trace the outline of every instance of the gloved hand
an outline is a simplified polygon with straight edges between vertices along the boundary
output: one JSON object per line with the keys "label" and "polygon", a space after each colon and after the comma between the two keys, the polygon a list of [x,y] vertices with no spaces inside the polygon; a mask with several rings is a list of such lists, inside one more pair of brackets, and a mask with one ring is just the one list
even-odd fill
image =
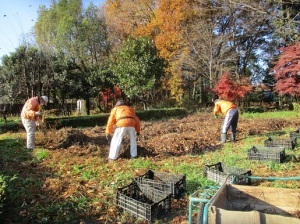
{"label": "gloved hand", "polygon": [[36,113],[37,116],[39,116],[43,114],[39,111],[37,112]]}

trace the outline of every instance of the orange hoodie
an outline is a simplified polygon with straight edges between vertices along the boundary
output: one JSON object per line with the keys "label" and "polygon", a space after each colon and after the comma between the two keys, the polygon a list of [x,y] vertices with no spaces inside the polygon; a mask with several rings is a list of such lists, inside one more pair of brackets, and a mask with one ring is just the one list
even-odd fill
{"label": "orange hoodie", "polygon": [[217,116],[219,112],[220,113],[224,115],[226,114],[228,110],[233,108],[237,108],[237,106],[231,102],[230,101],[222,100],[218,100],[219,101],[215,102],[215,105],[213,113],[216,117]]}
{"label": "orange hoodie", "polygon": [[136,132],[139,133],[140,133],[140,121],[138,117],[136,115],[134,110],[130,107],[125,105],[121,105],[121,106],[114,107],[111,112],[107,124],[105,133],[107,134],[111,134],[114,130],[114,126],[119,127],[134,127]]}
{"label": "orange hoodie", "polygon": [[24,118],[32,120],[38,120],[38,116],[36,116],[36,111],[37,113],[40,109],[40,105],[39,102],[38,97],[33,97],[29,99],[28,99],[24,105],[21,112],[21,117]]}

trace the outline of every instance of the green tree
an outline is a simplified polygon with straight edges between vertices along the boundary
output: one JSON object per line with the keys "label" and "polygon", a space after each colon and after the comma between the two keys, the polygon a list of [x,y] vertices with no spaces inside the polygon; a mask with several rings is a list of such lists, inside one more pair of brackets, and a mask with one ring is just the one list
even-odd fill
{"label": "green tree", "polygon": [[53,1],[49,9],[42,7],[40,9],[37,23],[35,25],[35,30],[38,44],[48,51],[63,52],[65,60],[64,64],[71,66],[72,72],[68,74],[73,76],[73,80],[74,89],[80,90],[76,93],[78,98],[82,98],[86,99],[87,111],[89,115],[90,103],[90,98],[97,96],[105,73],[101,71],[103,65],[106,61],[106,58],[109,51],[109,44],[107,40],[107,30],[104,20],[98,16],[98,9],[91,3],[86,10],[82,8],[82,0],[59,0],[58,2]]}
{"label": "green tree", "polygon": [[156,84],[159,84],[160,78],[164,73],[164,60],[158,57],[157,51],[150,38],[136,38],[129,37],[122,45],[119,50],[115,56],[115,61],[112,65],[112,71],[116,80],[112,80],[115,82],[129,98],[137,97],[145,102],[146,100],[145,98],[151,90]]}

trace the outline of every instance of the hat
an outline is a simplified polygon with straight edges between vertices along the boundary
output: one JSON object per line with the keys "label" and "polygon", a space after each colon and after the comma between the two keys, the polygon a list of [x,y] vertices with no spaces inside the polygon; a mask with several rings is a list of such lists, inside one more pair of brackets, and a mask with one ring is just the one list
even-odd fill
{"label": "hat", "polygon": [[43,99],[45,106],[47,105],[48,101],[48,97],[46,96],[41,96],[42,100]]}
{"label": "hat", "polygon": [[116,108],[118,106],[125,105],[124,101],[123,100],[119,100],[119,102],[118,100],[115,106]]}

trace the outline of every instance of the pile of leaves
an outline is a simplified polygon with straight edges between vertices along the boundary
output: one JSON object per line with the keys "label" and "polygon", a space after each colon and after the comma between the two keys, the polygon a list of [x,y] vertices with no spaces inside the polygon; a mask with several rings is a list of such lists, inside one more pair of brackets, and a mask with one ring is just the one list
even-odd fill
{"label": "pile of leaves", "polygon": [[[221,125],[223,121],[222,118],[216,119],[209,113],[205,114],[201,112],[201,115],[194,114],[186,117],[177,119],[173,118],[154,122],[142,122],[141,135],[138,140],[139,156],[144,157],[149,156],[158,157],[162,159],[172,156],[179,156],[189,154],[199,154],[219,148],[220,132]],[[97,153],[102,157],[107,157],[109,148],[109,143],[105,136],[105,127],[97,127],[83,129],[65,128],[58,130],[50,130],[45,134],[41,133],[37,140],[37,144],[50,150],[61,149],[67,149],[74,153]],[[243,139],[250,135],[260,135],[281,130],[284,128],[293,126],[297,128],[298,122],[288,121],[284,119],[246,119],[239,122],[238,129],[238,139]],[[124,149],[129,148],[129,139],[125,138],[123,142]],[[123,150],[121,156],[127,158],[128,156],[128,150]]]}

